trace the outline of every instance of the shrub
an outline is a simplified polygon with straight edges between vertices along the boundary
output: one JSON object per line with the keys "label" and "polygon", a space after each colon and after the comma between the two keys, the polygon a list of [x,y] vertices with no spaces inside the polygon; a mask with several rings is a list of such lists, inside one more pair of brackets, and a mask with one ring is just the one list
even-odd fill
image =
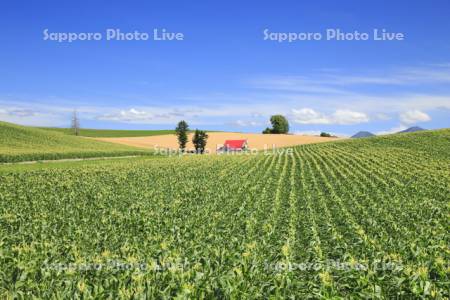
{"label": "shrub", "polygon": [[271,129],[267,127],[262,133],[264,134],[268,134],[272,133],[272,130]]}

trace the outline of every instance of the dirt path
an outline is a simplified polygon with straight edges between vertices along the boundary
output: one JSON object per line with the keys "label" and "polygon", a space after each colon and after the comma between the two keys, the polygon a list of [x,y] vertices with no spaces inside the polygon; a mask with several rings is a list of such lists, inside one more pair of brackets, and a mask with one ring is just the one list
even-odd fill
{"label": "dirt path", "polygon": [[0,163],[0,167],[2,165],[16,165],[25,164],[46,163],[52,163],[63,162],[80,161],[101,160],[117,159],[124,158],[128,158],[141,157],[137,155],[133,155],[131,156],[121,156],[105,157],[101,157],[81,158],[70,158],[66,159],[46,160],[28,161],[12,162],[4,163]]}

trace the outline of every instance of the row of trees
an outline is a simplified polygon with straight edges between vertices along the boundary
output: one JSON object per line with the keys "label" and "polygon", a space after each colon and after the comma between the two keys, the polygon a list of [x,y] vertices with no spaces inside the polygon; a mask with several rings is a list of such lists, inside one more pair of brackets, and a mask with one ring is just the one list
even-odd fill
{"label": "row of trees", "polygon": [[[178,140],[179,147],[182,152],[186,152],[186,146],[188,141],[189,125],[183,120],[177,124],[177,126],[175,129]],[[195,148],[195,152],[201,154],[205,152],[208,136],[206,132],[201,130],[196,129],[193,136],[192,142]]]}

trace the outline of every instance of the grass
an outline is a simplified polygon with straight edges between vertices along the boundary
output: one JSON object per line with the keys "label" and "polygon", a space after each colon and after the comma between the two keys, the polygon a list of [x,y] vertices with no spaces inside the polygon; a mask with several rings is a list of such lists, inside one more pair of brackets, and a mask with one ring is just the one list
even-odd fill
{"label": "grass", "polygon": [[56,168],[10,169],[0,173],[0,265],[0,297],[74,298],[132,298],[227,299],[261,298],[384,299],[448,299],[449,220],[450,162],[450,129],[294,147],[293,155],[193,156],[158,159],[140,159],[92,162],[75,162]]}
{"label": "grass", "polygon": [[[175,130],[117,130],[95,129],[80,129],[79,135],[87,137],[96,137],[100,138],[107,137],[134,137],[153,136],[160,135],[175,134]],[[73,129],[67,128],[41,127],[39,127],[39,129],[50,131],[55,131],[69,135],[74,135]]]}
{"label": "grass", "polygon": [[94,140],[82,137],[69,136],[62,133],[21,126],[4,122],[0,122],[0,162],[12,162],[42,160],[77,158],[105,157],[112,156],[146,155],[151,154],[150,150],[141,149],[104,142]]}

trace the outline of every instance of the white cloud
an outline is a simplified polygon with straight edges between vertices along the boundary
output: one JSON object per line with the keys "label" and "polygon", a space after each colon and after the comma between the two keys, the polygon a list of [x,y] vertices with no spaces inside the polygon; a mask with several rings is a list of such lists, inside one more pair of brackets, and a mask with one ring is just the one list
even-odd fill
{"label": "white cloud", "polygon": [[292,117],[295,123],[304,124],[325,124],[346,125],[350,125],[354,124],[365,123],[370,120],[368,116],[365,113],[348,110],[338,109],[333,114],[327,115],[316,111],[310,108],[304,108],[300,109],[292,109]]}
{"label": "white cloud", "polygon": [[201,110],[189,109],[170,108],[158,107],[152,107],[150,108],[132,108],[125,110],[112,110],[112,112],[96,116],[96,120],[112,121],[130,123],[151,124],[155,124],[162,123],[160,124],[170,123],[174,122],[182,118],[186,117],[195,118],[200,111]]}
{"label": "white cloud", "polygon": [[329,124],[331,123],[331,119],[322,114],[317,112],[314,110],[310,108],[304,108],[300,109],[292,109],[292,111],[294,122],[302,124]]}
{"label": "white cloud", "polygon": [[376,135],[385,135],[390,134],[397,133],[406,129],[407,129],[407,126],[403,125],[399,125],[399,126],[394,127],[388,130],[382,131],[377,132]]}
{"label": "white cloud", "polygon": [[441,84],[450,82],[450,64],[439,64],[419,67],[407,67],[379,72],[352,74],[339,73],[335,71],[327,72],[313,73],[306,76],[289,75],[287,76],[277,76],[257,78],[247,81],[252,86],[256,88],[277,90],[292,91],[307,93],[330,94],[352,94],[348,87],[358,85],[407,85],[420,84],[424,85],[429,84]]}
{"label": "white cloud", "polygon": [[250,127],[261,126],[262,124],[261,122],[255,121],[237,120],[238,121],[232,122],[229,124],[233,126],[244,127]]}
{"label": "white cloud", "polygon": [[292,134],[297,135],[301,135],[312,136],[316,136],[320,135],[321,131],[312,130],[308,131],[308,130],[306,131],[296,131]]}
{"label": "white cloud", "polygon": [[12,117],[30,117],[39,115],[39,113],[38,112],[31,109],[17,108],[9,108],[5,109],[0,109],[0,114]]}
{"label": "white cloud", "polygon": [[299,92],[309,94],[346,94],[345,91],[335,87],[330,86],[325,82],[322,81],[322,80],[298,76],[278,76],[280,77],[260,78],[247,81],[251,86],[259,89],[270,90],[274,90],[294,92]]}
{"label": "white cloud", "polygon": [[[323,124],[344,125],[365,123],[371,121],[382,121],[398,119],[398,123],[404,125],[427,121],[431,119],[425,112],[443,109],[448,114],[450,107],[450,91],[446,82],[450,80],[450,64],[426,65],[421,67],[385,70],[369,73],[345,73],[340,70],[323,70],[302,76],[274,76],[247,81],[246,89],[230,92],[210,92],[197,95],[169,95],[163,99],[143,101],[147,95],[126,95],[121,98],[130,106],[123,106],[112,100],[111,106],[100,107],[91,99],[67,99],[56,97],[44,99],[30,99],[26,96],[17,102],[17,97],[6,99],[0,99],[0,119],[22,124],[64,126],[70,124],[70,115],[73,109],[77,109],[82,120],[100,120],[139,124],[174,124],[183,118],[191,124],[210,125],[261,126],[274,114],[285,114],[293,123],[306,124]],[[383,84],[390,85],[395,84],[400,85],[409,85],[385,89],[361,89],[360,84],[376,86]],[[415,93],[411,87],[416,88],[415,82],[423,93]],[[427,84],[444,83],[439,89]],[[184,105],[175,105],[173,99]],[[322,112],[320,108],[326,108],[328,112]],[[150,103],[139,105],[135,103]]]}
{"label": "white cloud", "polygon": [[431,117],[427,114],[426,113],[419,110],[410,110],[400,114],[400,121],[404,124],[413,124],[419,122],[426,122],[431,120]]}
{"label": "white cloud", "polygon": [[401,123],[399,125],[388,130],[378,132],[377,134],[382,135],[397,133],[406,129],[413,124],[420,122],[426,122],[431,120],[431,117],[427,114],[426,113],[416,109],[414,110],[410,110],[400,113],[399,118]]}
{"label": "white cloud", "polygon": [[[59,126],[64,123],[64,116],[59,115],[50,110],[40,110],[33,107],[23,107],[14,105],[10,105],[5,108],[0,108],[0,120],[2,121],[31,126]],[[67,119],[67,122],[70,123],[70,119]]]}
{"label": "white cloud", "polygon": [[376,113],[373,118],[373,119],[381,121],[386,121],[391,119],[391,118],[388,114],[382,113]]}
{"label": "white cloud", "polygon": [[97,117],[97,119],[101,120],[114,121],[123,121],[127,122],[128,121],[144,120],[149,120],[153,117],[148,113],[143,111],[139,111],[133,108],[132,109],[126,110],[120,110],[119,112],[104,114]]}
{"label": "white cloud", "polygon": [[345,125],[347,125],[356,124],[369,122],[369,118],[365,113],[348,110],[337,110],[333,115],[333,119],[334,119],[336,124]]}

